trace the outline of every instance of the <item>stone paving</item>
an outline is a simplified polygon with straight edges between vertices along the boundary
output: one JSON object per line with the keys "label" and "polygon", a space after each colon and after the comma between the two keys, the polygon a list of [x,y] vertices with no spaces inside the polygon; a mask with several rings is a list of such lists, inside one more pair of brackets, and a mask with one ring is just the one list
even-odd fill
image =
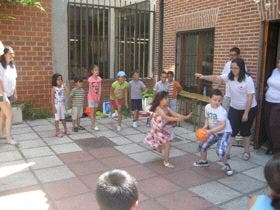
{"label": "stone paving", "polygon": [[263,174],[263,167],[270,157],[264,155],[263,151],[252,151],[251,158],[248,162],[241,160],[242,148],[233,146],[232,157],[230,162],[236,173],[231,177],[227,177],[221,169],[223,165],[217,159],[214,147],[209,151],[208,158],[211,162],[210,168],[197,168],[192,166],[193,161],[198,158],[197,149],[192,126],[186,124],[181,127],[175,128],[175,139],[172,144],[171,155],[171,161],[177,168],[169,169],[162,166],[161,156],[142,143],[149,129],[145,124],[145,119],[142,119],[138,128],[131,128],[131,119],[125,119],[123,129],[120,133],[116,132],[116,122],[109,119],[104,119],[97,121],[101,131],[90,130],[88,118],[83,118],[81,124],[87,129],[62,138],[54,138],[54,127],[52,119],[44,120],[28,121],[13,127],[14,139],[20,143],[17,147],[5,144],[5,140],[0,140],[0,210],[7,210],[16,209],[41,210],[97,210],[98,208],[95,198],[95,187],[97,178],[102,172],[115,168],[125,169],[137,178],[140,195],[139,210],[203,210],[230,209],[235,210],[244,209],[250,196],[261,193],[268,193]]}

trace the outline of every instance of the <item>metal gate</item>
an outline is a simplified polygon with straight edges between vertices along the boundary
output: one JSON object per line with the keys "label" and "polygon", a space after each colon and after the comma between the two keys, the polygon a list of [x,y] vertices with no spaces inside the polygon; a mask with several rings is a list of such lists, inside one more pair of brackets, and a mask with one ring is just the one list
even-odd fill
{"label": "metal gate", "polygon": [[150,0],[136,0],[132,1],[116,0],[69,0],[68,5],[68,53],[69,79],[73,79],[76,75],[85,78],[89,75],[89,67],[94,64],[99,65],[101,76],[106,79],[114,77],[116,70],[124,69],[130,77],[131,71],[138,70],[142,77],[147,77],[151,57],[150,54],[153,53],[151,35],[154,24],[154,6],[151,6]]}

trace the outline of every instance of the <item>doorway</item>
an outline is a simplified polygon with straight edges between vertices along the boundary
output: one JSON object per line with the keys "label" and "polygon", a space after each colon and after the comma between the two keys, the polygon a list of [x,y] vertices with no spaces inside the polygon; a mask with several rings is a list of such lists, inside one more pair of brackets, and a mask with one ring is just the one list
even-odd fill
{"label": "doorway", "polygon": [[266,86],[267,86],[266,82],[272,72],[276,67],[277,62],[280,58],[280,20],[276,21],[263,22],[263,49],[261,67],[261,72],[259,76],[258,100],[259,110],[260,110],[257,114],[256,118],[255,137],[255,148],[258,148],[266,143],[266,137],[264,116],[264,108],[265,96]]}

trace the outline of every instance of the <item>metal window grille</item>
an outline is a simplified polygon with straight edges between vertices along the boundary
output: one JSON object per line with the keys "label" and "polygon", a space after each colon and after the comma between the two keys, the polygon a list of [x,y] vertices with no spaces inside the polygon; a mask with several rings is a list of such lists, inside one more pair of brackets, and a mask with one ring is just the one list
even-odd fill
{"label": "metal window grille", "polygon": [[[119,69],[124,69],[129,76],[133,70],[138,70],[143,78],[148,76],[148,70],[150,46],[150,20],[151,14],[155,11],[150,7],[151,2],[147,0],[143,1],[139,0],[130,1],[118,0],[69,0],[68,5],[68,44],[69,54],[68,52],[69,79],[73,79],[76,75],[85,78],[89,75],[89,67],[96,63],[100,68],[100,73],[103,78],[110,78],[110,62],[114,61],[113,64],[114,68],[113,76]],[[114,46],[110,46],[110,34],[113,30],[115,35],[112,39],[114,39]],[[114,58],[110,57],[110,50],[114,49]],[[112,13],[114,19],[111,23]]]}

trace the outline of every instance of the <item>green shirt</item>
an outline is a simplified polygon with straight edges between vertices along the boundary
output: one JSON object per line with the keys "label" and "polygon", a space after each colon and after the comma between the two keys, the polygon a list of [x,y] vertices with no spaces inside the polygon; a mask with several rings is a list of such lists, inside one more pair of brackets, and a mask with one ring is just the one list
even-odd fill
{"label": "green shirt", "polygon": [[72,100],[72,107],[78,107],[83,106],[84,102],[84,100],[85,92],[83,88],[79,88],[75,87],[76,88],[73,88],[71,92]]}
{"label": "green shirt", "polygon": [[125,82],[121,84],[117,81],[116,81],[112,83],[112,87],[114,90],[113,96],[111,93],[110,98],[111,100],[120,99],[124,98],[124,90],[129,87],[128,82],[124,81]]}

